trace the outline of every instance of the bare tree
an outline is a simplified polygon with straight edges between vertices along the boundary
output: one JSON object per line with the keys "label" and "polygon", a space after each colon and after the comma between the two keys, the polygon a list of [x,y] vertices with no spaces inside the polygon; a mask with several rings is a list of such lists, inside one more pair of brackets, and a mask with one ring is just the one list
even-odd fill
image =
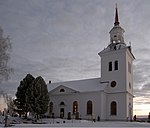
{"label": "bare tree", "polygon": [[9,69],[8,62],[10,58],[11,43],[10,42],[9,36],[5,37],[4,38],[3,31],[3,30],[0,26],[0,83],[4,80],[8,80],[10,72],[12,72],[12,70],[10,67]]}
{"label": "bare tree", "polygon": [[2,99],[3,97],[3,103],[6,107],[8,109],[6,109],[9,114],[12,115],[13,115],[15,107],[14,100],[12,97],[8,96],[8,94],[6,92],[2,91],[0,91],[0,95]]}
{"label": "bare tree", "polygon": [[[10,58],[10,54],[9,54],[11,49],[11,45],[10,40],[8,36],[6,37],[5,38],[3,34],[3,30],[0,26],[0,83],[4,80],[8,80],[10,75],[10,71],[11,73],[12,71],[11,67],[10,69],[8,65],[8,61]],[[5,126],[8,126],[8,120],[7,116],[8,117],[6,113],[5,118]],[[3,97],[5,95],[4,93]]]}

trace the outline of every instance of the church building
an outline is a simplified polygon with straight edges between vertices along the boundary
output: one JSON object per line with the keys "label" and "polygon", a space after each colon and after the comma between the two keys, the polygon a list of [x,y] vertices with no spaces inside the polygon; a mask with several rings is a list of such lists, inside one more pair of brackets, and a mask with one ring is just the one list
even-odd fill
{"label": "church building", "polygon": [[133,61],[135,58],[131,50],[131,46],[127,46],[124,40],[124,29],[120,25],[117,5],[115,11],[115,20],[113,28],[109,31],[110,37],[110,42],[108,46],[97,54],[101,57],[101,77],[89,79],[62,82],[58,83],[49,83],[48,85],[50,101],[48,111],[49,115],[52,116],[64,118],[88,119],[92,119],[109,120],[124,120],[131,119],[133,114]]}

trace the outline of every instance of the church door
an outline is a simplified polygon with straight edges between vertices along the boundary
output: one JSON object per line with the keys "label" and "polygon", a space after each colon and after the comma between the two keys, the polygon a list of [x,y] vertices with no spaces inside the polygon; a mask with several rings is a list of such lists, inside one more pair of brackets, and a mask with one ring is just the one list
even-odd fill
{"label": "church door", "polygon": [[63,118],[64,116],[64,108],[60,108],[60,118]]}

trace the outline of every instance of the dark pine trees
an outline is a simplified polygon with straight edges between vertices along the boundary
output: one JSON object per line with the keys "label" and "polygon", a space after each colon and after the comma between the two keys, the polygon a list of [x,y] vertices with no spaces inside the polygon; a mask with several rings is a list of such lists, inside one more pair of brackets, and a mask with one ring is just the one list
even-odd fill
{"label": "dark pine trees", "polygon": [[17,90],[16,96],[15,103],[18,109],[18,113],[19,112],[25,113],[25,117],[27,118],[27,113],[30,112],[38,119],[39,115],[44,114],[46,113],[48,108],[49,98],[47,86],[43,78],[40,76],[35,79],[32,75],[28,74],[27,75],[22,81],[21,81],[19,86]]}
{"label": "dark pine trees", "polygon": [[17,109],[16,111],[21,114],[25,113],[25,118],[27,118],[27,112],[31,111],[30,110],[30,107],[28,102],[27,100],[29,95],[28,90],[30,87],[31,89],[32,83],[34,80],[35,79],[32,75],[28,74],[27,74],[25,78],[21,81],[19,87],[17,89],[15,103],[16,107],[17,105]]}
{"label": "dark pine trees", "polygon": [[45,82],[41,76],[38,77],[34,80],[30,89],[31,95],[28,100],[30,104],[31,110],[35,115],[38,120],[39,116],[40,115],[46,113],[48,108],[49,98],[47,87],[46,83]]}

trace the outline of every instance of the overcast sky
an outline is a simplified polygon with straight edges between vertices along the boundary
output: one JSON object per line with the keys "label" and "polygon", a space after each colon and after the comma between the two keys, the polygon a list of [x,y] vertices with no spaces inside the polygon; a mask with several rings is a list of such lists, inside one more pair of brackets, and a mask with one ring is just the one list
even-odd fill
{"label": "overcast sky", "polygon": [[[9,35],[11,40],[13,49],[12,48],[10,65],[14,70],[10,80],[0,85],[0,90],[2,90],[13,96],[15,95],[17,87],[19,86],[19,82],[25,77],[27,73],[31,73],[34,77],[42,76],[48,84],[49,80],[56,82],[74,80],[92,78],[100,76],[100,58],[97,53],[104,49],[109,43],[109,32],[113,26],[116,0],[0,0],[0,25],[4,31],[5,35]],[[147,110],[145,114],[150,111],[150,88],[150,35],[150,0],[118,0],[120,25],[125,29],[125,40],[128,45],[131,40],[133,53],[137,59],[134,62],[134,95],[136,96],[134,104],[136,107],[133,109],[138,113],[143,114],[141,110],[141,104]]]}

